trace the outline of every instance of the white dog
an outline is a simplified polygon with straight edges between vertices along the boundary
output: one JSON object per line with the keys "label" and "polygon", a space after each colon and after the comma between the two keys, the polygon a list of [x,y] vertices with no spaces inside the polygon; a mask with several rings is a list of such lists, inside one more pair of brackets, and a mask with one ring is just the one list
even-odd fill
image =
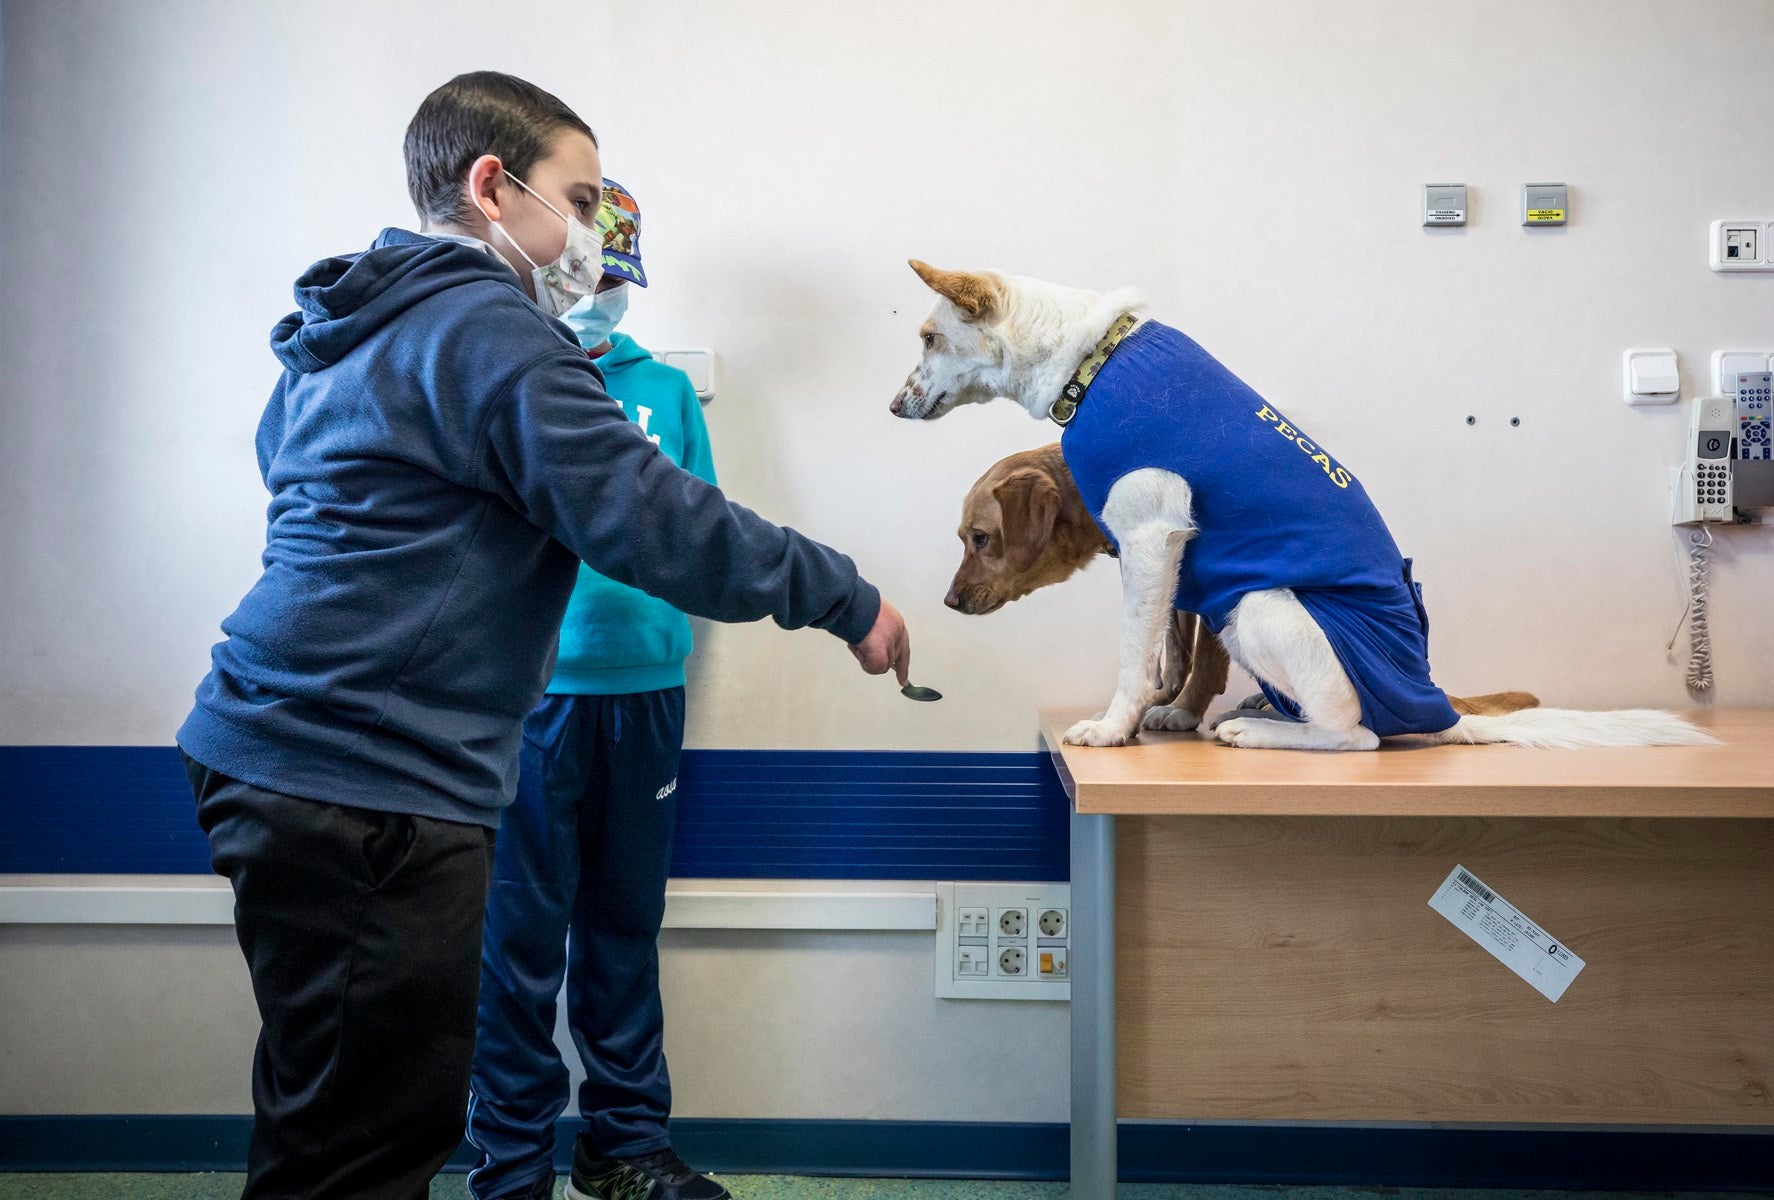
{"label": "white dog", "polygon": [[1106,712],[1066,731],[1068,744],[1123,745],[1143,727],[1169,724],[1169,713],[1151,709],[1158,658],[1172,606],[1201,614],[1219,634],[1230,656],[1258,680],[1288,720],[1239,715],[1210,727],[1220,740],[1236,746],[1328,750],[1373,750],[1383,736],[1420,732],[1438,741],[1552,747],[1708,744],[1717,739],[1672,714],[1651,710],[1595,712],[1534,708],[1501,715],[1457,715],[1428,677],[1426,617],[1408,567],[1354,475],[1180,332],[1134,316],[1138,302],[1130,292],[1102,294],[999,273],[941,271],[914,260],[911,266],[941,298],[920,332],[923,356],[890,407],[901,418],[933,420],[961,405],[1005,398],[1066,427],[1061,448],[1092,514],[1119,549],[1124,598],[1116,693]]}

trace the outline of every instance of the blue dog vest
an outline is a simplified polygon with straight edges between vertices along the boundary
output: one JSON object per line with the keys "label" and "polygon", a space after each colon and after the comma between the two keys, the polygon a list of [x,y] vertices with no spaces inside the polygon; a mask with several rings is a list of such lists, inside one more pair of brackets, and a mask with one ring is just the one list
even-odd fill
{"label": "blue dog vest", "polygon": [[[1358,479],[1190,338],[1164,325],[1148,321],[1126,337],[1101,368],[1061,440],[1062,453],[1089,510],[1099,525],[1110,490],[1126,473],[1151,467],[1174,472],[1190,484],[1196,530],[1180,565],[1175,607],[1199,614],[1218,634],[1241,598],[1254,591],[1290,588],[1324,632],[1361,698],[1362,723],[1379,736],[1442,731],[1459,721],[1446,696],[1430,679],[1427,650],[1427,618],[1409,566]],[[1279,713],[1300,720],[1299,707],[1265,681],[1258,681]]]}

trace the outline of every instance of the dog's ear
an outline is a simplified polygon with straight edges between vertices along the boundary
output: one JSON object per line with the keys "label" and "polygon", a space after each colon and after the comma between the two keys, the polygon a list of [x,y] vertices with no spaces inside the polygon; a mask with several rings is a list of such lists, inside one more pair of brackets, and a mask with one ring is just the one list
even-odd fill
{"label": "dog's ear", "polygon": [[978,320],[994,312],[1002,298],[1002,286],[994,279],[978,273],[937,269],[919,260],[911,259],[908,264],[930,288],[959,307],[969,319]]}
{"label": "dog's ear", "polygon": [[1001,536],[1007,568],[1018,573],[1026,571],[1033,565],[1052,536],[1060,507],[1059,490],[1048,474],[1036,468],[1029,467],[1015,470],[992,490],[1001,510]]}

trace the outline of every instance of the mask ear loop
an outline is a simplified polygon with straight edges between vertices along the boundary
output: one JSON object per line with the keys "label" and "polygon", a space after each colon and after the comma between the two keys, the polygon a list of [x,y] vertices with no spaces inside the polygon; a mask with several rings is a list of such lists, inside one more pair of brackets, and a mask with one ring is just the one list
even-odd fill
{"label": "mask ear loop", "polygon": [[538,194],[520,179],[507,170],[506,175],[523,190],[541,203],[565,223],[570,223],[569,219],[549,202]]}
{"label": "mask ear loop", "polygon": [[[476,203],[477,210],[518,252],[534,270],[541,270],[540,266],[504,228],[502,223],[488,216],[480,207],[477,198]],[[566,221],[555,208],[502,166],[501,171],[522,189],[547,207],[558,217]]]}

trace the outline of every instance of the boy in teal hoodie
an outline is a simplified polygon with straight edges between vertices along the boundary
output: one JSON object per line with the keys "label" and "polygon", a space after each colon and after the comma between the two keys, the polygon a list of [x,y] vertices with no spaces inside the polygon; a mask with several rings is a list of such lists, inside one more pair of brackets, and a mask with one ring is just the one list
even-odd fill
{"label": "boy in teal hoodie", "polygon": [[[587,1072],[578,1103],[589,1128],[576,1143],[568,1197],[726,1200],[726,1189],[689,1168],[671,1149],[667,1127],[670,1099],[658,978],[657,936],[662,922],[684,721],[684,662],[693,647],[688,617],[665,602],[581,566],[562,625],[556,667],[546,695],[525,723],[517,796],[499,833],[485,923],[477,1035],[467,1135],[482,1154],[468,1181],[476,1200],[552,1196],[554,1126],[568,1099],[568,1074],[554,1043],[556,998],[565,977],[571,1033]],[[700,403],[686,374],[657,362],[629,336],[614,332],[633,288],[647,286],[638,247],[640,212],[631,195],[607,178],[598,227],[604,231],[604,278],[596,294],[564,315],[630,419],[673,461],[712,485],[716,479]]]}

